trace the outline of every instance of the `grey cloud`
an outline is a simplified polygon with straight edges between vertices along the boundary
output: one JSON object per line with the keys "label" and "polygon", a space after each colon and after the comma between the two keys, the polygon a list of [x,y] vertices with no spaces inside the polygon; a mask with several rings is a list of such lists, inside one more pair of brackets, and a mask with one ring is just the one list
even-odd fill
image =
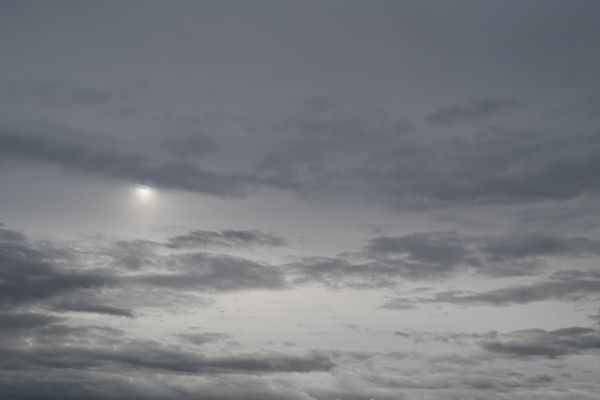
{"label": "grey cloud", "polygon": [[63,268],[58,265],[53,249],[36,248],[35,244],[28,241],[24,235],[15,232],[7,234],[5,230],[3,237],[10,239],[0,241],[0,307],[14,307],[44,301],[81,290],[92,289],[98,289],[116,284],[116,279],[112,276],[103,272],[89,271],[82,271],[71,268]]}
{"label": "grey cloud", "polygon": [[515,332],[512,336],[516,336],[516,338],[506,341],[490,341],[482,342],[481,346],[486,351],[497,354],[521,358],[534,357],[555,358],[568,355],[579,354],[596,353],[600,348],[600,333],[597,329],[578,327],[571,327],[548,331],[540,329],[535,329]]}
{"label": "grey cloud", "polygon": [[581,117],[594,119],[600,117],[600,90],[598,89],[576,99],[565,106],[559,107],[544,114],[546,117],[554,119],[558,117],[562,117],[581,118]]}
{"label": "grey cloud", "polygon": [[[424,275],[429,269],[442,275],[455,271],[461,266],[470,268],[482,274],[494,276],[527,275],[537,273],[543,258],[558,257],[583,258],[588,257],[596,257],[600,255],[600,241],[582,237],[561,237],[542,234],[509,234],[501,236],[477,237],[463,235],[456,232],[428,232],[394,237],[387,236],[371,239],[366,247],[366,252],[374,258],[398,259],[413,262],[412,267],[421,269]],[[417,275],[418,270],[412,274]]]}
{"label": "grey cloud", "polygon": [[[225,377],[208,377],[193,383],[179,384],[162,376],[156,376],[149,380],[147,376],[130,376],[124,378],[116,374],[102,373],[71,373],[52,374],[52,380],[34,372],[27,374],[26,379],[15,374],[0,375],[0,395],[6,393],[12,395],[11,400],[128,400],[134,398],[142,398],[152,400],[187,400],[198,399],[200,392],[202,400],[320,400],[371,400],[375,394],[380,400],[397,400],[406,398],[402,393],[387,394],[378,390],[363,388],[350,388],[341,383],[331,388],[323,388],[318,385],[300,384],[290,379],[271,379],[263,377],[232,375]],[[86,384],[82,385],[83,380]]]}
{"label": "grey cloud", "polygon": [[72,368],[85,369],[105,367],[112,365],[126,368],[155,370],[164,372],[190,374],[215,374],[238,373],[252,374],[298,372],[325,371],[331,370],[334,366],[330,359],[317,353],[306,356],[298,356],[271,354],[253,354],[214,358],[205,357],[191,353],[161,347],[155,343],[133,343],[120,346],[116,349],[79,347],[73,346],[35,347],[27,349],[19,348],[6,348],[0,349],[2,357],[0,368],[4,370],[20,370],[38,367],[53,368]]}
{"label": "grey cloud", "polygon": [[9,331],[20,331],[25,329],[38,328],[60,321],[61,318],[51,315],[36,313],[10,313],[2,312],[0,315],[0,332]]}
{"label": "grey cloud", "polygon": [[164,140],[163,144],[166,148],[173,156],[183,158],[190,158],[190,159],[204,155],[214,151],[217,147],[215,143],[212,139],[201,133],[196,133],[194,134],[189,134],[178,137],[166,139]]}
{"label": "grey cloud", "polygon": [[484,99],[476,99],[468,101],[463,105],[442,106],[427,116],[427,121],[443,124],[452,124],[462,122],[470,122],[482,120],[495,116],[500,115],[511,109],[518,107],[521,103],[515,99],[505,98],[488,98]]}
{"label": "grey cloud", "polygon": [[497,375],[488,374],[484,375],[454,376],[451,378],[439,378],[419,379],[414,377],[404,378],[387,378],[371,377],[370,381],[381,386],[406,389],[434,390],[444,390],[471,389],[484,391],[488,392],[492,391],[505,392],[511,389],[524,388],[530,389],[551,384],[556,379],[551,376],[546,374],[531,376],[518,373],[495,374]]}
{"label": "grey cloud", "polygon": [[166,261],[174,266],[176,272],[148,273],[130,277],[126,281],[133,284],[149,285],[154,287],[173,288],[184,290],[226,291],[235,290],[262,289],[281,289],[286,287],[285,277],[280,269],[241,258],[213,255],[200,252],[169,256]]}
{"label": "grey cloud", "polygon": [[441,332],[419,331],[410,330],[406,332],[398,331],[394,332],[394,335],[405,338],[413,339],[413,341],[418,343],[430,341],[446,343],[455,343],[461,345],[475,340],[488,339],[495,339],[498,335],[497,331],[493,331],[482,333],[448,332]]}
{"label": "grey cloud", "polygon": [[61,140],[10,133],[5,130],[0,133],[0,159],[8,160],[27,161],[47,164],[79,172],[88,173],[109,178],[117,179],[139,184],[147,184],[162,188],[190,191],[221,196],[242,196],[244,178],[240,175],[222,174],[202,169],[190,163],[174,162],[166,162],[134,154],[129,154],[89,148],[80,144],[70,143]]}
{"label": "grey cloud", "polygon": [[216,246],[231,247],[246,247],[258,245],[267,246],[282,246],[287,243],[283,238],[253,229],[255,230],[225,230],[220,232],[199,230],[192,231],[179,235],[171,237],[167,239],[166,246],[173,248],[190,248]]}
{"label": "grey cloud", "polygon": [[[62,313],[69,312],[90,313],[133,318],[137,313],[128,306],[133,289],[146,288],[146,294],[139,292],[140,296],[164,296],[164,301],[168,301],[170,290],[177,289],[177,293],[183,295],[199,291],[210,292],[264,289],[283,289],[287,287],[285,272],[280,268],[243,258],[199,252],[183,252],[161,253],[162,243],[146,241],[105,241],[78,242],[62,245],[46,241],[31,240],[23,234],[3,227],[0,231],[0,307],[6,309],[39,307]],[[259,242],[280,243],[279,238],[263,235],[255,231],[234,231],[219,237],[219,241],[228,240],[230,244],[245,242]],[[105,293],[112,291],[110,297]],[[153,289],[152,295],[147,289]]]}
{"label": "grey cloud", "polygon": [[352,118],[337,114],[323,116],[300,113],[292,118],[293,123],[281,127],[287,133],[277,138],[277,148],[264,156],[258,150],[259,163],[255,172],[261,184],[293,192],[303,197],[341,199],[352,201],[377,201],[403,209],[429,209],[451,204],[525,204],[546,200],[567,200],[583,195],[598,195],[600,183],[595,172],[600,164],[598,135],[593,131],[563,132],[559,126],[550,129],[495,127],[459,135],[451,135],[439,133],[394,132],[392,118],[384,114],[371,116],[368,111],[357,110]]}
{"label": "grey cloud", "polygon": [[107,305],[82,302],[76,302],[72,301],[61,302],[55,305],[55,309],[62,312],[83,312],[101,314],[131,318],[135,318],[135,313],[131,310]]}
{"label": "grey cloud", "polygon": [[529,257],[546,256],[579,257],[591,257],[600,255],[600,241],[582,237],[566,238],[555,237],[544,235],[535,236],[531,235],[511,235],[491,241],[483,246],[482,250],[491,261],[507,261]]}
{"label": "grey cloud", "polygon": [[[0,228],[0,241],[5,242],[22,242],[26,241],[26,237],[23,233],[14,231],[8,229]],[[5,225],[4,224],[0,224],[0,227]]]}
{"label": "grey cloud", "polygon": [[24,80],[5,83],[0,86],[0,96],[13,101],[24,101],[45,104],[55,106],[67,105],[71,106],[92,105],[90,106],[102,105],[106,105],[113,99],[114,95],[108,91],[79,87],[63,82],[54,82],[35,80]]}
{"label": "grey cloud", "polygon": [[139,270],[150,267],[156,264],[157,260],[157,249],[161,243],[145,240],[117,240],[97,246],[101,248],[101,252],[112,259],[111,265],[119,269],[124,268],[130,270]]}
{"label": "grey cloud", "polygon": [[186,341],[195,345],[202,345],[223,340],[224,339],[229,337],[229,335],[224,333],[212,332],[203,332],[199,333],[182,333],[177,336]]}
{"label": "grey cloud", "polygon": [[600,257],[600,241],[582,237],[562,237],[540,234],[520,234],[496,236],[470,236],[454,232],[427,232],[400,236],[381,236],[370,239],[362,249],[349,255],[342,254],[337,257],[308,257],[286,266],[291,270],[296,282],[315,282],[334,287],[377,287],[392,286],[402,279],[439,279],[453,275],[461,271],[468,271],[479,275],[493,277],[521,276],[534,275],[541,272],[549,259],[562,257],[574,259]]}
{"label": "grey cloud", "polygon": [[315,257],[310,257],[286,266],[292,273],[292,282],[296,284],[318,283],[334,288],[350,287],[357,288],[390,287],[396,284],[388,279],[399,276],[398,268],[387,265],[381,265],[370,263],[353,263],[341,258]]}
{"label": "grey cloud", "polygon": [[[276,188],[309,198],[347,199],[351,201],[378,201],[395,207],[424,209],[451,204],[529,203],[544,200],[567,200],[583,195],[597,195],[600,185],[596,172],[600,163],[599,155],[600,142],[595,132],[565,134],[559,131],[494,128],[460,137],[441,137],[434,135],[426,140],[414,133],[397,133],[388,116],[355,117],[349,121],[335,114],[324,122],[311,122],[314,117],[302,116],[304,122],[291,124],[291,134],[282,134],[281,138],[257,137],[256,152],[248,158],[258,160],[254,168],[242,166],[243,172],[220,172],[202,168],[193,162],[165,154],[160,158],[115,151],[101,150],[62,140],[53,140],[5,129],[0,135],[0,159],[26,161],[47,164],[78,172],[165,188],[222,196],[240,196],[261,189]],[[268,152],[262,144],[262,140],[277,140],[276,150]]]}
{"label": "grey cloud", "polygon": [[596,314],[590,315],[588,315],[588,318],[593,320],[597,322],[596,323],[600,324],[600,309]]}
{"label": "grey cloud", "polygon": [[252,374],[298,372],[328,371],[334,368],[334,363],[326,355],[315,352],[303,355],[297,355],[270,353],[253,353],[215,357],[209,357],[190,351],[183,350],[179,347],[171,347],[155,342],[129,339],[123,332],[106,327],[86,326],[72,326],[55,323],[61,319],[33,314],[1,314],[7,317],[5,327],[2,331],[11,335],[11,340],[0,344],[0,369],[6,371],[29,370],[41,367],[55,369],[95,369],[101,367],[108,367],[120,369],[145,370],[179,374],[227,374],[231,373]]}
{"label": "grey cloud", "polygon": [[553,280],[540,281],[534,284],[509,287],[480,292],[449,291],[436,293],[433,297],[423,298],[396,298],[385,303],[382,308],[403,309],[412,308],[420,304],[435,303],[443,303],[465,305],[482,305],[501,306],[521,304],[550,300],[577,300],[586,295],[600,293],[600,276],[593,274],[578,273],[574,274],[556,274]]}
{"label": "grey cloud", "polygon": [[443,139],[425,146],[417,144],[407,149],[398,147],[387,150],[374,159],[372,166],[367,166],[360,172],[366,183],[400,207],[411,206],[425,208],[449,204],[528,203],[546,199],[564,200],[587,194],[596,195],[600,187],[597,175],[592,172],[596,170],[600,162],[597,151],[600,144],[597,135],[589,133],[570,136],[550,131],[529,131],[505,129],[492,129],[469,138],[457,138]]}
{"label": "grey cloud", "polygon": [[431,232],[422,234],[412,234],[395,237],[378,237],[369,241],[366,247],[367,254],[379,260],[383,260],[392,265],[397,263],[400,272],[404,275],[417,278],[438,277],[443,277],[454,271],[459,267],[464,265],[478,267],[480,263],[474,251],[470,246],[473,239],[461,235],[454,232]]}

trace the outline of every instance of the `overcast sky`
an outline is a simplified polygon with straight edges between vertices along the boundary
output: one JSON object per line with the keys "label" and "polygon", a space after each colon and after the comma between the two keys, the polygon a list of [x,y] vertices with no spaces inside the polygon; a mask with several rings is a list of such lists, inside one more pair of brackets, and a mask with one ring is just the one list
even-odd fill
{"label": "overcast sky", "polygon": [[392,400],[595,400],[600,392],[600,40],[600,2],[595,0],[229,1],[12,1],[0,1],[0,399],[5,400]]}

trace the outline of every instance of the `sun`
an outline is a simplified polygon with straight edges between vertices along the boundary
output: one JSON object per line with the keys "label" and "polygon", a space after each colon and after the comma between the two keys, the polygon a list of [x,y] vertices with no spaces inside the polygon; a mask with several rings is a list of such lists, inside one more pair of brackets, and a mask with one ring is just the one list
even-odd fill
{"label": "sun", "polygon": [[148,186],[144,185],[140,185],[135,188],[135,192],[136,194],[140,199],[145,201],[151,199],[154,195],[154,189]]}

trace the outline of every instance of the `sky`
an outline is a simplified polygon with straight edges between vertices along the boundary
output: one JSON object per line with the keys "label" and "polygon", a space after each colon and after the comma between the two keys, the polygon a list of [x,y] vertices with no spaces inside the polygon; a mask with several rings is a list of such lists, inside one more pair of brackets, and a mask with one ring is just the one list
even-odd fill
{"label": "sky", "polygon": [[9,400],[595,400],[600,392],[600,57],[600,3],[594,0],[440,0],[66,1],[0,1],[0,399]]}

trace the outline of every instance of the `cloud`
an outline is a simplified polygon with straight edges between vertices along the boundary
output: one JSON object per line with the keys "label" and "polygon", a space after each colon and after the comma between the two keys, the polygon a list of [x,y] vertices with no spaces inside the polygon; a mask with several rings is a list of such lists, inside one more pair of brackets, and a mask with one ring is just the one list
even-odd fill
{"label": "cloud", "polygon": [[91,290],[114,286],[117,282],[114,276],[102,271],[86,270],[80,270],[73,268],[65,268],[60,265],[61,259],[64,255],[64,251],[41,246],[31,242],[21,233],[3,229],[0,245],[0,308],[10,308],[39,303],[68,294],[72,294],[82,290]]}
{"label": "cloud", "polygon": [[43,327],[61,320],[61,318],[51,315],[36,313],[26,313],[0,312],[0,332],[13,331],[19,331],[27,329]]}
{"label": "cloud", "polygon": [[12,133],[5,131],[0,131],[0,159],[8,160],[25,161],[47,164],[74,171],[127,181],[133,183],[141,183],[167,189],[176,189],[220,196],[239,196],[243,194],[244,179],[241,174],[220,174],[199,168],[193,164],[180,162],[166,162],[134,154],[121,153],[110,151],[93,149],[82,145],[59,140]]}
{"label": "cloud", "polygon": [[[596,196],[600,190],[600,182],[595,172],[600,165],[600,141],[593,131],[565,133],[559,126],[549,129],[488,128],[462,135],[448,135],[436,131],[427,134],[399,127],[403,123],[385,113],[356,107],[353,111],[300,111],[278,122],[264,121],[260,127],[272,133],[253,136],[244,163],[235,162],[227,163],[230,173],[217,168],[214,158],[204,157],[202,168],[191,159],[175,155],[162,148],[156,156],[96,148],[60,138],[63,134],[47,124],[34,134],[22,128],[4,128],[0,133],[0,161],[19,161],[52,165],[66,170],[134,183],[142,183],[158,187],[221,196],[242,196],[272,189],[291,192],[303,198],[339,200],[354,202],[375,202],[402,209],[429,209],[448,205],[523,204],[548,200],[568,200],[584,195]],[[219,149],[223,154],[236,153],[241,149],[233,148]]]}
{"label": "cloud", "polygon": [[508,98],[486,98],[484,99],[477,99],[468,101],[462,105],[442,106],[427,116],[428,121],[440,124],[451,124],[463,122],[473,122],[489,118],[500,115],[521,105],[517,100]]}
{"label": "cloud", "polygon": [[[528,204],[548,200],[568,200],[584,195],[598,195],[600,183],[595,172],[600,165],[598,135],[589,130],[567,130],[559,126],[521,129],[512,126],[482,128],[468,133],[452,134],[435,127],[433,131],[411,130],[396,131],[397,120],[383,112],[376,113],[367,107],[355,109],[351,115],[317,108],[293,113],[277,126],[278,136],[271,138],[277,145],[264,155],[259,149],[256,155],[260,160],[253,173],[262,185],[293,192],[305,198],[381,203],[403,209],[429,209],[450,205]],[[517,106],[518,101],[507,99],[489,99],[441,109],[430,117],[442,124],[483,119],[500,114]]]}
{"label": "cloud", "polygon": [[35,336],[29,336],[29,340],[11,342],[9,347],[0,347],[0,370],[25,370],[34,368],[83,369],[109,368],[117,369],[149,370],[167,373],[188,374],[224,374],[233,373],[252,374],[328,371],[335,366],[327,356],[316,353],[298,356],[269,353],[255,353],[217,357],[207,357],[188,351],[183,351],[165,346],[155,342],[127,341],[120,340],[119,344],[103,347],[96,345],[84,346],[82,342],[45,344],[36,342]]}
{"label": "cloud", "polygon": [[510,235],[491,241],[483,246],[482,250],[489,260],[494,261],[511,261],[531,257],[547,256],[570,257],[592,257],[600,255],[600,241],[582,237],[564,238],[545,235]]}
{"label": "cloud", "polygon": [[486,374],[472,374],[468,376],[436,377],[421,379],[414,377],[399,377],[395,378],[387,377],[386,378],[374,377],[370,378],[371,382],[381,386],[392,388],[401,388],[405,390],[415,389],[420,390],[439,390],[447,391],[471,389],[488,393],[496,391],[501,392],[506,392],[512,389],[524,388],[530,389],[547,386],[556,380],[548,374],[541,374],[533,376],[529,376],[519,373],[514,373],[494,374],[488,373]]}
{"label": "cloud", "polygon": [[64,82],[54,82],[35,80],[22,80],[9,82],[0,86],[0,96],[10,99],[12,101],[22,101],[38,103],[54,106],[95,106],[108,104],[115,96],[107,91],[88,88],[77,87]]}
{"label": "cloud", "polygon": [[224,333],[212,332],[203,332],[199,333],[186,333],[178,334],[178,336],[185,341],[193,344],[198,346],[213,342],[220,341],[224,339],[229,337],[229,335]]}
{"label": "cloud", "polygon": [[287,243],[283,238],[256,230],[225,230],[220,232],[200,230],[194,230],[181,235],[174,236],[167,239],[166,246],[173,248],[192,248],[216,246],[230,247],[271,246],[282,246]]}
{"label": "cloud", "polygon": [[580,327],[571,327],[548,331],[541,329],[534,329],[514,332],[511,336],[516,338],[506,341],[485,341],[481,343],[481,347],[486,351],[491,353],[513,357],[522,358],[535,357],[550,358],[554,358],[576,354],[596,354],[600,349],[600,332],[596,329]]}
{"label": "cloud", "polygon": [[596,314],[590,315],[588,315],[588,318],[593,320],[596,321],[597,324],[600,324],[600,309]]}
{"label": "cloud", "polygon": [[438,280],[462,272],[468,272],[487,277],[501,277],[534,275],[543,271],[547,260],[555,258],[594,258],[600,256],[600,241],[582,237],[560,237],[538,233],[495,236],[471,236],[455,232],[439,232],[435,231],[397,236],[380,236],[368,240],[364,247],[356,252],[341,254],[336,257],[306,257],[286,266],[297,283],[321,283],[333,287],[380,287],[391,286],[403,279],[419,280],[428,279]]}
{"label": "cloud", "polygon": [[127,283],[139,285],[147,285],[157,287],[188,290],[223,291],[259,289],[281,289],[286,287],[284,272],[277,268],[242,258],[222,255],[214,255],[202,252],[194,252],[190,253],[180,254],[168,256],[165,261],[175,270],[162,273],[146,273],[126,278]]}
{"label": "cloud", "polygon": [[568,273],[559,273],[554,275],[552,280],[542,281],[533,284],[508,287],[481,292],[448,291],[436,293],[433,297],[421,298],[399,298],[393,299],[383,304],[381,308],[400,309],[412,308],[420,304],[439,303],[466,305],[481,305],[502,306],[523,304],[551,300],[577,300],[588,294],[600,293],[600,275],[593,273],[585,273],[578,271],[567,271]]}
{"label": "cloud", "polygon": [[60,302],[54,305],[55,309],[62,312],[83,312],[108,315],[113,316],[117,316],[131,318],[135,318],[135,313],[131,310],[123,308],[99,304],[91,304],[88,302],[75,302],[73,300]]}
{"label": "cloud", "polygon": [[[244,258],[196,251],[183,251],[183,247],[175,249],[160,242],[137,240],[127,241],[123,240],[91,239],[66,243],[32,240],[22,233],[2,227],[0,231],[0,309],[20,309],[41,308],[62,313],[73,312],[132,318],[138,314],[130,307],[129,302],[138,306],[151,303],[149,297],[162,297],[163,303],[173,300],[173,296],[192,296],[199,292],[210,293],[228,291],[284,289],[288,287],[285,271],[280,268]],[[245,246],[256,243],[276,245],[283,245],[283,239],[256,231],[226,231],[222,234],[208,235],[205,241],[232,246],[236,245]],[[177,237],[181,246],[191,246],[190,241]],[[136,296],[146,298],[135,300]]]}

